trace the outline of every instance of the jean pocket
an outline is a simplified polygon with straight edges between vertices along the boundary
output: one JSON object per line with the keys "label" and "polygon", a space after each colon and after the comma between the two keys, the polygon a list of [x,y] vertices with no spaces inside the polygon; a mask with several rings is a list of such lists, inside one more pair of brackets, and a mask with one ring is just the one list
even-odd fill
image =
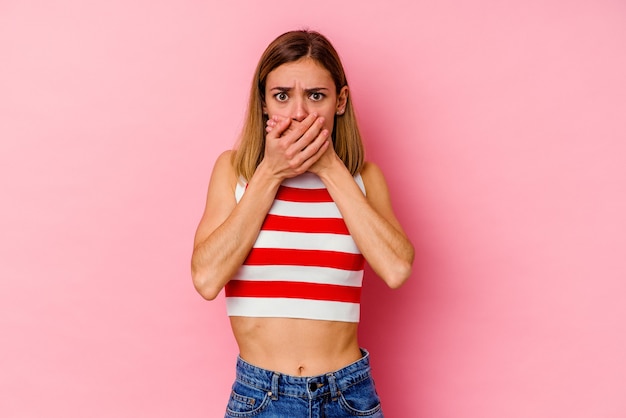
{"label": "jean pocket", "polygon": [[376,391],[373,379],[370,377],[354,384],[342,391],[339,399],[339,403],[346,412],[353,416],[382,416],[380,399]]}
{"label": "jean pocket", "polygon": [[242,384],[239,382],[235,382],[233,386],[227,408],[227,417],[240,418],[257,416],[269,405],[270,398],[267,392]]}

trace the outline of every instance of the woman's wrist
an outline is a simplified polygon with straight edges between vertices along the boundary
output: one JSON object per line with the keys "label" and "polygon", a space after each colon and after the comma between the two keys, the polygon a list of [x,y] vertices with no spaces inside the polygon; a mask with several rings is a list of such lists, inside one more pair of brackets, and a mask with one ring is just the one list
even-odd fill
{"label": "woman's wrist", "polygon": [[335,176],[339,172],[344,171],[348,171],[345,165],[341,159],[333,152],[331,157],[326,161],[322,164],[318,163],[317,170],[312,170],[325,184],[327,179],[328,180]]}
{"label": "woman's wrist", "polygon": [[259,184],[263,188],[269,190],[275,189],[277,190],[283,180],[280,176],[270,170],[265,160],[262,160],[256,169],[252,177],[249,181],[249,184]]}

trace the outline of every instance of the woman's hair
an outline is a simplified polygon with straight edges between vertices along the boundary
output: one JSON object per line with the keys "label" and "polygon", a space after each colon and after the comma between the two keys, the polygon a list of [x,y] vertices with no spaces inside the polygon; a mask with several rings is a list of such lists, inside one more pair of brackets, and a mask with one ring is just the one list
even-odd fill
{"label": "woman's hair", "polygon": [[[342,87],[348,85],[343,67],[336,51],[327,38],[315,31],[301,30],[285,33],[274,40],[263,53],[256,69],[251,88],[247,112],[238,146],[234,156],[234,166],[238,175],[249,180],[264,157],[265,141],[265,126],[268,118],[263,113],[267,75],[282,64],[298,61],[305,57],[313,59],[329,72],[334,82],[338,95]],[[353,175],[361,171],[364,159],[364,149],[349,93],[344,114],[335,118],[332,136],[335,152]]]}

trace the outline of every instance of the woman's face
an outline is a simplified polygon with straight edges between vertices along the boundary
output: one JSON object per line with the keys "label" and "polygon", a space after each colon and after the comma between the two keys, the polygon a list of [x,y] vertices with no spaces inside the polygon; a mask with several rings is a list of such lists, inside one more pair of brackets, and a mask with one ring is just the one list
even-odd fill
{"label": "woman's face", "polygon": [[263,110],[269,117],[278,116],[289,118],[296,122],[300,122],[310,114],[314,112],[325,118],[324,127],[332,133],[335,114],[343,114],[347,102],[348,90],[347,86],[343,87],[338,94],[333,80],[328,70],[312,59],[304,58],[297,61],[284,64],[276,68],[269,73],[266,80],[265,99]]}

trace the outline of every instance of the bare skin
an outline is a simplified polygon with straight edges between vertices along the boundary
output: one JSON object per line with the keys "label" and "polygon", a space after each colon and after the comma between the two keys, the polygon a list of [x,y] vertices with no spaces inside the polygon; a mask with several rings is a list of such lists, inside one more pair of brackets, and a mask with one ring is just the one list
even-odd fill
{"label": "bare skin", "polygon": [[359,359],[361,354],[357,338],[357,323],[286,318],[265,318],[231,317],[231,326],[240,351],[240,356],[249,363],[271,370],[294,376],[314,376],[337,370]]}
{"label": "bare skin", "polygon": [[[205,210],[196,233],[192,258],[192,276],[195,287],[202,296],[210,300],[215,298],[241,265],[252,247],[282,181],[308,171],[320,177],[337,205],[356,244],[373,270],[392,288],[399,287],[409,277],[413,260],[413,249],[393,212],[386,183],[381,172],[374,164],[366,163],[361,173],[367,193],[365,197],[354,179],[334,151],[330,138],[335,114],[341,114],[345,106],[348,92],[345,86],[338,95],[329,72],[312,60],[304,60],[282,65],[270,73],[267,78],[265,111],[269,114],[264,158],[248,183],[247,189],[239,203],[234,199],[237,176],[231,162],[232,151],[227,151],[218,158],[210,181]],[[252,364],[289,375],[302,376],[318,375],[339,369],[361,358],[357,335],[357,323],[287,318],[265,318],[231,317],[231,324],[242,358]]]}

